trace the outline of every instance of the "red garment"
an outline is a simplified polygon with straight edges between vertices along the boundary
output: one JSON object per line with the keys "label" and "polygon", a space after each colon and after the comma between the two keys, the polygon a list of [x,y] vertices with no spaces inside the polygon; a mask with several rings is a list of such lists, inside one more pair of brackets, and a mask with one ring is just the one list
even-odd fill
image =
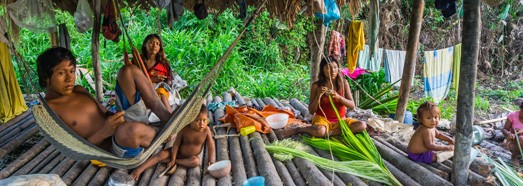
{"label": "red garment", "polygon": [[345,50],[341,47],[345,47],[344,36],[340,33],[336,31],[333,30],[331,33],[330,40],[328,46],[328,54],[336,57],[336,58],[340,58],[343,55],[345,55]]}
{"label": "red garment", "polygon": [[[324,117],[331,122],[338,122],[338,119],[334,110],[327,95],[323,95],[321,99],[320,98],[320,103],[317,110],[316,111],[315,115],[323,116]],[[346,111],[346,107],[342,104],[340,100],[334,99],[332,99],[336,108],[342,119],[345,118]],[[344,97],[344,93],[341,89],[338,93],[340,96]]]}
{"label": "red garment", "polygon": [[169,76],[169,67],[161,63],[157,62],[156,62],[154,66],[148,70],[149,77],[150,76],[161,75],[165,76],[169,79],[171,79],[173,78]]}

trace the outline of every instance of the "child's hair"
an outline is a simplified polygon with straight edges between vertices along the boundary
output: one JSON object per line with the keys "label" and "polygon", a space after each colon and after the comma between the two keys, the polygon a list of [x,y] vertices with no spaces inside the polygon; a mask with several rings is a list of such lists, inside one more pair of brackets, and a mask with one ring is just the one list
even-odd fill
{"label": "child's hair", "polygon": [[[323,68],[329,64],[335,63],[338,67],[339,69],[340,67],[338,60],[334,57],[331,56],[322,58],[320,63],[318,76],[318,80],[317,82],[318,86],[325,86],[326,84],[326,80],[325,75],[323,71]],[[335,91],[338,91],[343,88],[343,79],[340,72],[339,74],[338,72],[338,76],[336,79],[337,86],[337,90]]]}
{"label": "child's hair", "polygon": [[201,109],[200,107],[200,112],[198,113],[203,113],[208,114],[208,110],[205,104],[202,104]]}
{"label": "child's hair", "polygon": [[37,61],[36,59],[38,78],[39,76],[39,83],[40,87],[45,88],[46,88],[46,80],[52,76],[53,72],[53,68],[59,64],[64,61],[69,61],[71,66],[72,65],[76,65],[76,60],[74,56],[71,51],[65,48],[61,47],[54,47],[48,49],[38,56]]}
{"label": "child's hair", "polygon": [[440,110],[438,106],[432,102],[428,101],[423,102],[418,108],[416,113],[417,115],[418,122],[421,122],[421,118],[424,111],[433,110],[440,114]]}
{"label": "child's hair", "polygon": [[523,101],[521,101],[519,107],[521,109],[523,109]]}
{"label": "child's hair", "polygon": [[146,47],[148,41],[154,38],[156,38],[160,43],[160,48],[158,54],[154,57],[156,58],[155,61],[160,63],[167,67],[168,67],[169,76],[171,77],[172,76],[171,72],[170,65],[166,57],[163,46],[163,42],[161,38],[158,34],[151,34],[147,36],[146,37],[143,42],[141,49],[142,54],[144,59],[147,59],[148,55]]}

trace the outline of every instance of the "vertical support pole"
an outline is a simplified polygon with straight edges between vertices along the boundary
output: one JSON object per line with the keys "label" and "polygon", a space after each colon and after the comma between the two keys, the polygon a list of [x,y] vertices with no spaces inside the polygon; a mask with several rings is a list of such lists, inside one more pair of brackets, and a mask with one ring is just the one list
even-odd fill
{"label": "vertical support pole", "polygon": [[470,151],[472,139],[472,129],[474,114],[474,98],[475,96],[474,89],[476,81],[477,69],[477,64],[479,53],[479,48],[481,33],[481,8],[480,10],[481,1],[475,0],[464,0],[463,2],[464,10],[462,39],[462,53],[461,60],[460,77],[457,104],[457,109],[455,151],[455,156],[453,160],[453,167],[452,176],[454,185],[467,185],[468,172],[469,166]]}
{"label": "vertical support pole", "polygon": [[370,25],[369,34],[370,32],[369,39],[369,59],[372,60],[374,56],[377,52],[379,47],[378,35],[380,22],[379,21],[379,0],[370,0],[370,11],[371,15],[369,19],[370,19]]}
{"label": "vertical support pole", "polygon": [[325,39],[326,35],[327,28],[324,26],[322,21],[315,21],[316,27],[313,33],[309,35],[309,43],[311,56],[310,63],[310,85],[318,80],[317,77],[319,70],[319,65],[323,56]]}
{"label": "vertical support pole", "polygon": [[98,101],[102,101],[103,95],[103,87],[102,83],[103,79],[101,70],[100,59],[99,46],[101,22],[101,0],[93,0],[94,8],[94,19],[92,37],[92,43],[91,47],[92,55],[92,63],[94,71],[95,81],[95,88],[96,94],[95,96]]}
{"label": "vertical support pole", "polygon": [[401,123],[403,122],[409,96],[410,96],[410,90],[416,63],[420,32],[421,30],[422,22],[425,0],[414,0],[413,4],[413,8],[410,19],[410,25],[409,32],[407,49],[404,67],[402,77],[400,89],[398,102],[395,114],[395,120],[397,120]]}

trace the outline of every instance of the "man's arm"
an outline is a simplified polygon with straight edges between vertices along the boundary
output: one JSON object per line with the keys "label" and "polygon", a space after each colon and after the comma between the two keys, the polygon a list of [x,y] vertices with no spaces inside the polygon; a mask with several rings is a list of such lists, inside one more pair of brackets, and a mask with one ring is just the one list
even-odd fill
{"label": "man's arm", "polygon": [[93,134],[92,135],[87,137],[86,140],[87,140],[95,145],[99,145],[107,138],[115,134],[116,129],[119,125],[125,121],[124,116],[124,112],[122,111],[111,116],[107,117],[103,126],[103,127],[98,130]]}
{"label": "man's arm", "polygon": [[506,122],[505,123],[504,127],[502,131],[503,134],[507,139],[511,140],[515,139],[515,135],[511,132],[512,126],[512,122],[507,118]]}
{"label": "man's arm", "polygon": [[208,161],[208,165],[210,165],[214,163],[215,161],[215,144],[212,136],[211,131],[208,127],[207,129],[207,138],[206,138],[208,154],[209,158]]}

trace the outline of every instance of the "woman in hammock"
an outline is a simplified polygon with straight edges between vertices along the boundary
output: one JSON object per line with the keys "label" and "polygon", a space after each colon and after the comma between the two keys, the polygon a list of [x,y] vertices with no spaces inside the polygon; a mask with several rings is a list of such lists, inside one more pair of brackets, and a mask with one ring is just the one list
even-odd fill
{"label": "woman in hammock", "polygon": [[142,58],[146,67],[151,80],[155,85],[160,83],[156,91],[165,107],[171,112],[171,108],[168,100],[170,93],[170,88],[172,84],[172,73],[171,68],[169,62],[166,58],[163,47],[163,42],[158,34],[149,34],[144,40],[141,49],[142,54]]}
{"label": "woman in hammock", "polygon": [[311,89],[309,107],[310,114],[314,114],[312,121],[312,125],[304,127],[298,125],[285,127],[283,132],[284,136],[289,136],[298,133],[306,133],[315,137],[324,137],[327,135],[339,135],[341,132],[340,123],[329,100],[329,96],[331,96],[335,106],[341,117],[349,127],[353,133],[358,133],[363,131],[367,128],[364,122],[351,118],[345,118],[346,109],[354,109],[355,105],[351,94],[349,85],[347,81],[343,79],[339,70],[338,61],[332,57],[327,58],[323,58],[320,64],[320,70],[318,76],[318,81],[312,84]]}

